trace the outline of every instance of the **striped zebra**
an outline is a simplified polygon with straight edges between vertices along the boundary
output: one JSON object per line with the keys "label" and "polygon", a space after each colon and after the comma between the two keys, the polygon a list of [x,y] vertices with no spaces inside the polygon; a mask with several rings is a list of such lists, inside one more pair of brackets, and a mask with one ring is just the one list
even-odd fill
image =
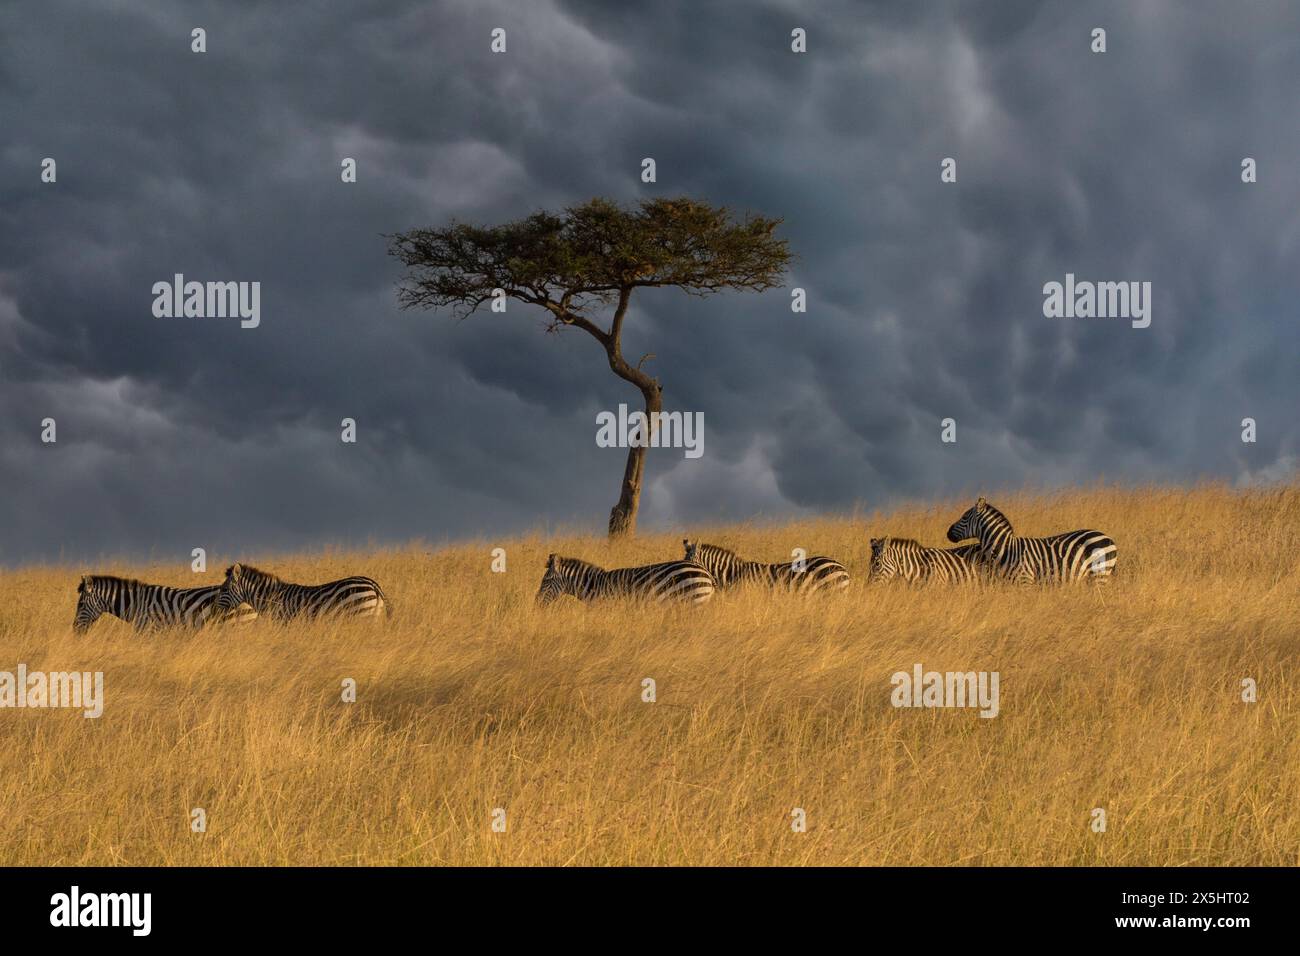
{"label": "striped zebra", "polygon": [[247,565],[236,563],[227,569],[218,602],[219,609],[230,608],[242,602],[278,621],[287,621],[296,617],[316,618],[322,616],[391,616],[391,606],[377,582],[368,577],[354,576],[318,585],[304,585],[285,582],[276,576]]}
{"label": "striped zebra", "polygon": [[684,539],[685,559],[703,565],[714,578],[721,590],[737,585],[754,583],[804,594],[820,591],[840,590],[848,587],[849,577],[847,569],[837,561],[823,556],[805,558],[803,571],[794,570],[794,562],[767,564],[744,560],[731,551],[720,547]]}
{"label": "striped zebra", "polygon": [[208,623],[244,623],[257,617],[257,612],[247,605],[240,605],[218,615],[216,603],[221,587],[217,586],[183,589],[145,583],[137,580],[105,575],[85,575],[78,585],[78,599],[73,626],[74,632],[83,635],[102,614],[110,614],[134,626],[137,631],[165,627],[201,628]]}
{"label": "striped zebra", "polygon": [[997,576],[1019,582],[1054,581],[1072,582],[1088,578],[1106,579],[1114,572],[1117,556],[1117,547],[1110,537],[1098,531],[1081,530],[1040,538],[1024,538],[1016,535],[1009,520],[982,497],[949,528],[948,539],[954,543],[971,538],[977,539],[982,558]]}
{"label": "striped zebra", "polygon": [[946,583],[968,583],[978,580],[982,574],[979,543],[949,549],[925,547],[914,539],[886,537],[870,540],[872,553],[869,580],[886,580],[898,577],[910,583],[937,580]]}
{"label": "striped zebra", "polygon": [[571,595],[583,601],[607,598],[626,597],[652,600],[660,603],[675,600],[698,604],[708,601],[715,591],[715,583],[709,572],[698,564],[690,561],[674,561],[645,566],[607,570],[585,561],[550,554],[536,599],[539,604],[548,604],[561,595]]}

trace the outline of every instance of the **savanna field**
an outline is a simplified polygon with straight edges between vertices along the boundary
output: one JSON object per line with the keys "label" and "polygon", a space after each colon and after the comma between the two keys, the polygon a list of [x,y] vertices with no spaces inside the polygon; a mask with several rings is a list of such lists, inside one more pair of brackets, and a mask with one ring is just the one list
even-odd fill
{"label": "savanna field", "polygon": [[[209,572],[123,563],[0,570],[0,669],[104,671],[105,711],[97,721],[70,710],[0,710],[0,862],[7,864],[357,864],[1196,865],[1300,864],[1300,485],[1240,492],[1221,487],[1080,490],[1050,495],[989,495],[1025,536],[1097,527],[1119,544],[1118,576],[1108,584],[1063,588],[867,584],[868,537],[900,534],[938,545],[968,499],[793,524],[681,529],[611,544],[602,537],[545,537],[360,553],[209,556]],[[379,579],[394,607],[391,621],[243,627],[142,636],[107,616],[80,639],[70,632],[80,574],[96,570],[180,586],[219,582],[226,560],[238,558],[307,584],[360,572]],[[855,577],[847,593],[809,600],[743,590],[699,608],[625,604],[533,606],[549,551],[613,567],[679,558],[685,533],[765,561],[789,560],[793,547],[841,559]],[[920,662],[926,670],[1000,672],[1000,715],[983,720],[974,709],[895,709],[890,676]],[[491,573],[492,548],[506,548],[507,573]],[[208,831],[191,833],[190,810],[204,807]],[[1242,702],[1245,677],[1258,682],[1258,702]],[[807,832],[791,832],[793,808],[806,811]],[[343,679],[356,679],[357,702],[341,701]],[[1089,827],[1096,807],[1107,811],[1106,833]],[[492,832],[494,809],[506,809],[506,833]],[[656,681],[656,702],[642,702],[643,679]]]}

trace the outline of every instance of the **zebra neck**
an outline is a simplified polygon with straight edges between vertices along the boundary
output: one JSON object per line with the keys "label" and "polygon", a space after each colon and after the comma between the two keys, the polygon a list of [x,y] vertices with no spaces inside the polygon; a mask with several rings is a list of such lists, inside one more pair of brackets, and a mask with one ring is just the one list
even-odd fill
{"label": "zebra neck", "polygon": [[996,559],[1000,560],[1014,550],[1015,544],[1017,539],[1008,521],[992,526],[981,526],[978,539],[982,552]]}
{"label": "zebra neck", "polygon": [[282,603],[288,586],[284,582],[272,581],[265,581],[262,587],[253,590],[247,603],[260,612]]}
{"label": "zebra neck", "polygon": [[110,607],[110,612],[120,619],[126,621],[130,620],[132,602],[131,597],[136,589],[122,584],[117,590]]}
{"label": "zebra neck", "polygon": [[575,577],[572,582],[573,587],[572,594],[582,600],[587,600],[600,593],[608,581],[608,572],[592,568],[583,568]]}

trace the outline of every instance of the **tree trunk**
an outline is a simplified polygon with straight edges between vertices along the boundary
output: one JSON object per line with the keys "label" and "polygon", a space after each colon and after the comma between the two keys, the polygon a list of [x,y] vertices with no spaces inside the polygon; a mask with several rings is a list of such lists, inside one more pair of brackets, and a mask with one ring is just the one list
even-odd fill
{"label": "tree trunk", "polygon": [[[635,533],[647,453],[646,445],[629,446],[626,466],[618,502],[611,511],[609,519],[609,537],[615,538]],[[662,409],[662,391],[657,381],[652,380],[648,387],[642,387],[647,423],[646,440],[648,444],[658,414]]]}

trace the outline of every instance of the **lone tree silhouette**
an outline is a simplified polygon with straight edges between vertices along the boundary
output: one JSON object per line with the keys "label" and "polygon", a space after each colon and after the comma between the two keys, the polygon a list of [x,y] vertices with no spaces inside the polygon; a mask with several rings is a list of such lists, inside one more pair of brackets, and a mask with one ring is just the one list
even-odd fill
{"label": "lone tree silhouette", "polygon": [[[389,252],[409,269],[397,294],[402,308],[450,308],[462,319],[502,294],[550,312],[549,333],[571,327],[583,330],[600,344],[614,373],[641,391],[648,420],[653,426],[662,407],[662,385],[641,367],[654,353],[648,353],[633,366],[622,355],[622,333],[632,293],[641,287],[675,287],[694,295],[704,296],[730,289],[762,291],[781,285],[791,254],[773,232],[783,220],[752,216],[733,221],[727,209],[686,198],[643,200],[630,210],[599,197],[556,213],[539,212],[517,221],[487,228],[454,222],[445,228],[413,230],[391,236]],[[635,532],[647,447],[630,446],[619,498],[609,517],[610,537]],[[606,326],[594,313],[613,309]]]}

